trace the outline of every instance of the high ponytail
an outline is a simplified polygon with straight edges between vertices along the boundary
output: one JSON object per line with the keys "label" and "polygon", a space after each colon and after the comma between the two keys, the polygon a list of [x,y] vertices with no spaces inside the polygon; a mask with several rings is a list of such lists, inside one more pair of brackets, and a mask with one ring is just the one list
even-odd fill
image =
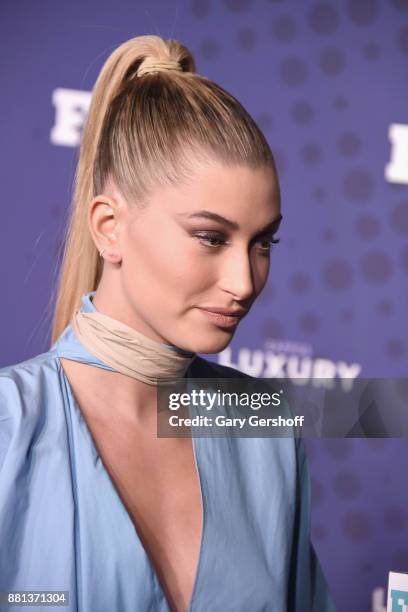
{"label": "high ponytail", "polygon": [[[193,174],[193,160],[216,158],[227,164],[244,164],[255,168],[264,165],[275,166],[272,153],[263,135],[251,117],[237,100],[218,85],[196,73],[194,59],[186,47],[174,40],[166,40],[154,35],[136,37],[119,46],[106,61],[94,86],[90,107],[83,132],[75,178],[75,186],[70,217],[64,246],[53,321],[51,341],[55,342],[78,308],[81,295],[97,288],[102,272],[103,261],[99,256],[87,224],[88,205],[95,196],[102,193],[108,179],[112,178],[128,201],[141,206],[154,186],[173,184]],[[177,62],[181,70],[146,73],[137,71],[144,61]]]}

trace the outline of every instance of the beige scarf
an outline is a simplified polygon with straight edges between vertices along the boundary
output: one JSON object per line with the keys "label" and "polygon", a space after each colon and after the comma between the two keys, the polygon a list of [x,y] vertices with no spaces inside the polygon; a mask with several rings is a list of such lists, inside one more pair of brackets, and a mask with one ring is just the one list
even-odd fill
{"label": "beige scarf", "polygon": [[151,339],[123,323],[99,312],[84,312],[78,309],[74,314],[71,322],[74,332],[78,339],[89,352],[121,373],[137,379],[150,385],[157,386],[165,384],[182,377],[195,357],[196,353],[183,350],[172,345],[162,344]]}

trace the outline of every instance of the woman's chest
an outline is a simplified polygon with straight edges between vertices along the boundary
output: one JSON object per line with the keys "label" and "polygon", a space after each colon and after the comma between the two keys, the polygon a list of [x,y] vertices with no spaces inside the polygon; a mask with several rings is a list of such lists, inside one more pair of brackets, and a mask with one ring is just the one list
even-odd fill
{"label": "woman's chest", "polygon": [[79,501],[77,513],[81,536],[77,541],[81,551],[82,598],[96,592],[92,585],[97,575],[101,578],[98,588],[100,601],[127,600],[131,610],[134,603],[146,609],[168,610],[163,594],[173,610],[186,610],[189,603],[194,612],[212,609],[239,612],[249,609],[275,611],[285,609],[289,563],[292,552],[295,485],[291,440],[269,440],[214,438],[201,438],[180,440],[134,437],[128,427],[112,429],[110,424],[89,420],[86,429],[73,403],[73,448],[76,496]]}
{"label": "woman's chest", "polygon": [[88,425],[97,449],[113,485],[128,513],[148,557],[154,568],[172,610],[185,612],[190,601],[194,584],[199,554],[202,525],[202,507],[200,486],[191,439],[160,439],[149,436],[143,437],[128,431],[114,430],[101,423],[94,423],[90,420]]}

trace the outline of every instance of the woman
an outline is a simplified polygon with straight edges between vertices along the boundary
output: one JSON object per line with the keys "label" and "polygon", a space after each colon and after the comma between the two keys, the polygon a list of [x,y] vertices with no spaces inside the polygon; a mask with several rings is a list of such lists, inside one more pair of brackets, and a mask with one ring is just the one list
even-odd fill
{"label": "woman", "polygon": [[72,213],[64,251],[50,351],[0,371],[0,537],[0,590],[69,591],[68,609],[76,612],[137,611],[325,611],[333,608],[309,538],[309,501],[308,474],[302,445],[295,439],[157,438],[157,386],[175,378],[244,377],[237,370],[210,363],[195,353],[216,353],[227,347],[239,322],[264,287],[268,276],[270,248],[281,219],[279,186],[273,156],[263,134],[237,100],[214,83],[195,73],[192,55],[179,42],[146,35],[124,42],[107,60],[96,83],[81,145]]}

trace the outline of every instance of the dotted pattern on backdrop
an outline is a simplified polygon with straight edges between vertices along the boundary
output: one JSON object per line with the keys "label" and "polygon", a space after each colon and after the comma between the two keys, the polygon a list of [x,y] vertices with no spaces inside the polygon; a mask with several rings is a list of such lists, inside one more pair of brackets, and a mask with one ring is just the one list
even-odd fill
{"label": "dotted pattern on backdrop", "polygon": [[[331,583],[340,610],[361,610],[370,609],[368,595],[377,586],[386,587],[387,570],[405,572],[408,564],[408,546],[406,536],[408,524],[408,495],[405,488],[401,493],[395,494],[403,481],[398,466],[402,456],[406,455],[406,440],[379,439],[306,441],[311,468],[311,484],[313,509],[312,538],[321,558],[331,559],[325,568],[336,565],[336,577]],[[329,467],[324,473],[321,468],[322,463]],[[338,561],[333,563],[333,554]],[[344,592],[345,584],[348,591]]]}
{"label": "dotted pattern on backdrop", "polygon": [[[408,344],[403,312],[408,306],[408,187],[384,182],[384,167],[389,153],[388,128],[391,123],[408,123],[406,87],[395,76],[395,95],[405,94],[405,106],[384,106],[376,141],[371,136],[378,110],[367,96],[368,109],[355,102],[364,86],[356,86],[356,70],[368,85],[397,60],[408,74],[408,2],[381,3],[373,0],[304,3],[306,8],[283,1],[269,1],[271,16],[255,27],[250,24],[255,4],[249,0],[224,0],[223,5],[237,23],[233,35],[237,61],[277,56],[267,71],[279,99],[266,95],[254,118],[269,138],[285,192],[296,197],[288,197],[287,209],[300,200],[312,217],[313,224],[305,223],[312,241],[311,257],[304,256],[298,230],[305,219],[291,219],[296,227],[281,258],[273,253],[277,263],[260,304],[257,340],[251,340],[252,331],[235,339],[235,347],[261,345],[262,339],[308,341],[319,354],[325,350],[328,358],[361,362],[366,375],[406,376]],[[307,440],[307,450],[311,460],[313,512],[312,537],[327,572],[339,610],[369,610],[372,589],[386,585],[387,570],[408,571],[408,549],[405,536],[408,524],[408,493],[400,488],[399,456],[406,454],[406,441],[373,440]],[[198,48],[206,66],[222,60],[224,40],[210,36],[201,40]],[[212,2],[191,1],[191,12],[199,19],[211,19]],[[297,182],[296,176],[302,176],[303,196],[284,181]],[[381,26],[388,17],[393,25],[380,35]],[[321,120],[330,102],[329,127]],[[322,338],[332,339],[329,350],[322,347]],[[284,136],[291,121],[293,125],[292,138]],[[348,339],[343,346],[338,337],[342,334]],[[282,109],[287,107],[287,115],[282,119]],[[364,114],[370,121],[360,121]]]}
{"label": "dotted pattern on backdrop", "polygon": [[[0,105],[4,110],[8,95],[12,101],[2,115],[9,118],[4,127],[12,167],[2,183],[4,201],[15,201],[15,187],[21,184],[20,158],[27,154],[23,185],[15,207],[4,206],[7,223],[2,224],[3,263],[12,255],[16,274],[8,276],[0,307],[10,321],[10,312],[20,324],[6,330],[2,343],[4,365],[22,350],[35,354],[46,347],[34,346],[37,322],[50,287],[50,253],[57,253],[56,230],[65,214],[61,193],[67,193],[73,165],[72,153],[49,145],[49,131],[54,118],[49,95],[56,86],[90,90],[102,61],[100,52],[137,33],[152,31],[184,40],[197,57],[198,69],[231,91],[247,106],[270,141],[280,174],[284,213],[280,245],[272,252],[270,280],[246,325],[239,329],[231,346],[261,348],[266,338],[309,343],[317,356],[362,363],[364,375],[406,375],[408,351],[406,325],[408,258],[408,187],[384,181],[384,167],[391,156],[387,130],[392,123],[407,123],[408,0],[359,0],[298,2],[291,0],[180,0],[177,13],[168,1],[151,0],[148,11],[141,11],[137,4],[124,0],[120,12],[76,0],[58,5],[58,11],[77,10],[76,16],[67,16],[62,37],[61,17],[49,3],[46,21],[29,6],[7,29],[14,37],[1,39],[20,68],[11,67]],[[340,610],[361,612],[370,609],[370,592],[377,586],[385,586],[388,569],[408,571],[408,548],[406,542],[408,491],[404,484],[407,465],[405,440],[308,440],[307,447],[311,463],[313,512],[312,520],[313,540]],[[22,228],[21,212],[36,211]],[[23,297],[30,294],[30,313]],[[33,208],[32,193],[40,194]],[[21,32],[22,24],[29,28],[26,36]],[[22,249],[14,248],[17,235]]]}
{"label": "dotted pattern on backdrop", "polygon": [[[311,342],[319,350],[319,334],[330,340],[329,358],[346,359],[350,352],[361,365],[365,375],[404,375],[408,366],[407,341],[400,333],[401,320],[408,301],[407,282],[408,198],[406,186],[387,184],[383,177],[389,149],[388,128],[391,123],[406,121],[406,113],[384,111],[376,149],[370,151],[371,122],[363,122],[356,101],[362,90],[350,87],[357,79],[352,77],[358,70],[369,85],[387,65],[393,65],[396,59],[406,69],[408,38],[406,2],[381,3],[375,0],[349,1],[340,5],[333,2],[296,3],[266,1],[271,9],[269,19],[254,19],[260,4],[242,0],[226,0],[220,4],[232,17],[235,26],[229,33],[236,49],[235,62],[256,62],[258,57],[274,57],[268,74],[279,97],[274,114],[274,99],[266,96],[267,105],[257,113],[256,120],[269,137],[284,186],[297,175],[300,167],[307,183],[317,182],[301,201],[309,207],[315,226],[311,235],[313,246],[310,257],[304,257],[298,234],[279,247],[285,254],[274,253],[277,263],[271,282],[280,288],[265,300],[269,307],[263,309],[264,319],[273,318],[260,323],[258,340],[266,334],[275,339],[284,337]],[[231,50],[220,36],[203,36],[197,47],[205,67],[221,61]],[[199,20],[217,19],[216,3],[199,0],[190,2],[190,13]],[[284,129],[279,130],[284,99],[289,117],[295,127],[295,139],[284,139]],[[332,103],[329,139],[318,115],[327,111],[327,101]],[[295,295],[298,307],[289,314],[285,306]],[[321,228],[315,227],[321,214]],[[332,180],[321,182],[332,173]],[[282,320],[276,319],[276,313],[281,313]],[[316,271],[316,261],[322,262]],[[384,20],[389,22],[384,31]]]}

